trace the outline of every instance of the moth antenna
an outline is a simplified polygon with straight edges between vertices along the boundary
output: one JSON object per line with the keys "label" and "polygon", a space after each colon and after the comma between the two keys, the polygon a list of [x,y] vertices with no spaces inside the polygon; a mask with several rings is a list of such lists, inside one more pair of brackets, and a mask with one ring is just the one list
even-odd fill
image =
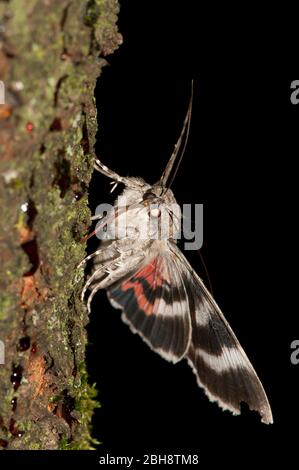
{"label": "moth antenna", "polygon": [[181,133],[175,145],[174,150],[164,170],[160,179],[160,184],[165,187],[168,180],[174,164],[180,150],[185,133],[186,133],[186,136],[184,144],[181,155],[178,162],[173,176],[168,187],[169,188],[173,182],[185,152],[186,147],[188,140],[189,132],[190,128],[191,118],[193,99],[193,79],[191,82],[191,91],[189,103],[187,111],[182,128]]}
{"label": "moth antenna", "polygon": [[105,165],[104,165],[97,157],[94,164],[94,168],[98,171],[103,174],[107,177],[113,180],[113,182],[124,183],[125,183],[126,178],[124,178],[119,175],[115,172],[111,170]]}
{"label": "moth antenna", "polygon": [[[141,182],[137,180],[132,181],[132,178],[127,177],[123,177],[119,175],[115,172],[111,170],[105,165],[97,158],[96,159],[94,165],[95,170],[99,171],[101,173],[107,177],[113,180],[112,183],[123,184],[129,188],[135,189],[139,189],[142,185],[142,182]],[[114,190],[115,188],[111,189]]]}

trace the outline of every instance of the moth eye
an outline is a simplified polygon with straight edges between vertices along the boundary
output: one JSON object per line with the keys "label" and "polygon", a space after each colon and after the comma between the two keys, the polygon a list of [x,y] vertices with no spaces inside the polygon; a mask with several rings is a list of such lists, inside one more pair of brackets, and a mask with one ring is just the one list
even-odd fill
{"label": "moth eye", "polygon": [[156,196],[155,195],[151,190],[146,191],[143,195],[143,201],[147,201],[155,199]]}
{"label": "moth eye", "polygon": [[150,216],[155,217],[153,218],[157,218],[161,216],[161,210],[158,208],[154,208],[150,210]]}

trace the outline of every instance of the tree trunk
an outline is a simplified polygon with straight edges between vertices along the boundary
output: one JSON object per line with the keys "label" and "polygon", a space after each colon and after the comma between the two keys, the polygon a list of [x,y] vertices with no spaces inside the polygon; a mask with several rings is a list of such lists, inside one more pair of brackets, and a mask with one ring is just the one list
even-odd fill
{"label": "tree trunk", "polygon": [[81,241],[88,230],[90,215],[88,207],[88,188],[94,161],[93,148],[97,126],[94,90],[96,80],[105,64],[104,56],[113,52],[122,41],[116,26],[118,4],[116,0],[10,0],[0,3],[1,24],[0,29],[0,78],[5,87],[5,104],[0,105],[0,151],[1,157],[0,188],[1,221],[0,244],[1,269],[0,276],[0,447],[8,449],[91,449],[94,442],[90,435],[91,417],[96,403],[94,387],[88,384],[85,359],[87,312],[79,297],[83,280],[83,270],[76,267],[85,254],[85,244]]}

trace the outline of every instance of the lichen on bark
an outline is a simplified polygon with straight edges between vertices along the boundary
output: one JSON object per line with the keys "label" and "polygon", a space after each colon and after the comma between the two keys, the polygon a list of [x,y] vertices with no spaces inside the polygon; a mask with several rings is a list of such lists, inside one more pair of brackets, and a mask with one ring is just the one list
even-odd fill
{"label": "lichen on bark", "polygon": [[1,158],[0,181],[1,225],[0,240],[0,339],[5,344],[5,363],[0,365],[0,448],[13,449],[90,449],[95,445],[90,432],[93,409],[97,405],[95,388],[88,383],[85,360],[87,312],[79,297],[84,273],[75,269],[85,254],[85,245],[81,241],[89,227],[88,187],[93,167],[93,149],[97,127],[97,119],[94,96],[95,83],[105,63],[104,56],[113,52],[121,42],[116,24],[119,5],[116,0],[11,0],[0,4],[1,29],[0,78],[5,84],[5,104],[0,106],[0,152]]}

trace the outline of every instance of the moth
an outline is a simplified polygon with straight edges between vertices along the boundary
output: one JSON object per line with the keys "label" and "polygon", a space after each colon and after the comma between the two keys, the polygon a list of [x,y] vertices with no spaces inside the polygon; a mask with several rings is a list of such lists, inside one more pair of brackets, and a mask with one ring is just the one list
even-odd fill
{"label": "moth", "polygon": [[[170,188],[183,156],[189,134],[193,96],[193,84],[190,100],[179,138],[173,152],[159,181],[152,185],[138,177],[123,177],[111,170],[97,158],[95,165],[96,170],[112,180],[113,188],[119,184],[125,186],[122,194],[116,199],[113,209],[104,216],[98,224],[96,231],[102,231],[102,240],[98,250],[85,258],[82,263],[93,259],[93,271],[83,288],[82,300],[90,289],[87,305],[90,311],[92,299],[98,290],[105,288],[112,306],[122,311],[122,320],[129,326],[133,333],[137,333],[149,347],[163,358],[173,363],[186,359],[196,376],[197,382],[211,401],[215,401],[222,409],[229,410],[235,415],[240,414],[240,402],[246,402],[250,409],[259,412],[262,422],[269,424],[273,422],[271,409],[263,387],[252,365],[219,307],[199,276],[195,272],[177,245],[177,234],[180,229],[181,211]],[[115,231],[115,225],[122,226],[122,230]],[[146,227],[145,237],[141,232]],[[93,219],[101,218],[96,215]]]}

